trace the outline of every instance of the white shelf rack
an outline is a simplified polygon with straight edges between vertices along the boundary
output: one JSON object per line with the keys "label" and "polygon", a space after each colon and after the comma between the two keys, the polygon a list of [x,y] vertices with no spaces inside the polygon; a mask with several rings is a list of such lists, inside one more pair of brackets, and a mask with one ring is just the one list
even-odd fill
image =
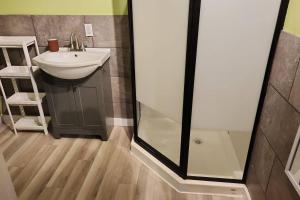
{"label": "white shelf rack", "polygon": [[[43,123],[42,124],[42,119],[38,116],[28,116],[24,117],[21,117],[15,124],[16,129],[25,130],[31,130],[40,131],[44,130]],[[47,124],[50,120],[50,118],[49,117],[45,117],[46,122]]]}
{"label": "white shelf rack", "polygon": [[[35,100],[35,95],[34,93],[26,92],[17,92],[11,96],[7,99],[7,103],[10,105],[15,105],[32,106],[37,106],[39,102]],[[45,93],[39,93],[39,97],[41,100],[42,101],[45,96]]]}
{"label": "white shelf rack", "polygon": [[[30,79],[30,72],[28,67],[26,66],[11,66],[7,67],[3,68],[5,69],[0,70],[0,78],[17,78]],[[32,66],[32,69],[33,73],[39,69],[37,66]]]}
{"label": "white shelf rack", "polygon": [[[36,39],[36,37],[32,36],[0,36],[0,48],[2,49],[5,60],[7,65],[4,69],[0,70],[0,86],[7,109],[13,130],[16,135],[18,130],[35,131],[42,131],[46,134],[48,134],[48,129],[47,129],[50,118],[44,116],[42,105],[42,101],[45,96],[45,93],[39,93],[36,82],[34,78],[34,73],[40,69],[36,66],[32,66],[30,56],[28,50],[28,46],[34,45],[37,55],[39,55],[39,51]],[[8,53],[7,48],[21,48],[25,56],[27,66],[12,66]],[[33,88],[33,92],[19,92],[18,86],[16,80],[17,79],[30,79]],[[1,79],[11,79],[15,93],[11,96],[7,98]],[[39,116],[26,116],[24,110],[23,106],[37,106],[39,112]],[[16,116],[13,116],[11,111],[10,106],[19,106],[21,114],[16,121]]]}

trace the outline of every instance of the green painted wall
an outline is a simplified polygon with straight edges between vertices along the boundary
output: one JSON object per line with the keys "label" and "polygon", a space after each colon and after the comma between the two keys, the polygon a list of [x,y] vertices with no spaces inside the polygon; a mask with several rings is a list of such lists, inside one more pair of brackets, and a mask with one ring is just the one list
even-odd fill
{"label": "green painted wall", "polygon": [[33,15],[127,15],[127,0],[0,0],[0,14],[3,15],[24,14],[24,15],[28,14]]}
{"label": "green painted wall", "polygon": [[[47,15],[127,15],[127,0],[0,0],[0,15],[16,14]],[[291,0],[289,6],[284,28],[285,32],[286,31],[300,36],[300,0]]]}
{"label": "green painted wall", "polygon": [[289,4],[288,11],[285,22],[284,29],[287,32],[300,36],[300,0],[291,0]]}

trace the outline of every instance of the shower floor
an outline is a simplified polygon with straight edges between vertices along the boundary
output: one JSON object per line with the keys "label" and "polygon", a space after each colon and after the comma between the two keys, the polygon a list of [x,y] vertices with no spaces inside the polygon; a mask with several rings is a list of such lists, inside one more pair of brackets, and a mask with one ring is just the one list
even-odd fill
{"label": "shower floor", "polygon": [[[242,175],[242,170],[240,166],[233,146],[229,135],[227,131],[205,131],[197,129],[193,129],[191,132],[190,147],[188,169],[188,175],[197,176],[216,177],[241,179]],[[143,105],[141,112],[141,116],[139,124],[139,137],[156,149],[175,163],[179,165],[180,155],[181,126],[174,121],[144,106]]]}

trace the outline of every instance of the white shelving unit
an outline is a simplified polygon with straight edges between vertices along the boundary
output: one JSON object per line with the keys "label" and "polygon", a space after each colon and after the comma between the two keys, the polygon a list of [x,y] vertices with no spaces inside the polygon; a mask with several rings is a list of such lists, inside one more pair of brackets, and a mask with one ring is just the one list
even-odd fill
{"label": "white shelving unit", "polygon": [[[45,93],[39,93],[36,82],[34,78],[34,73],[40,69],[36,66],[32,66],[31,60],[29,55],[28,48],[30,45],[34,45],[36,50],[37,55],[39,55],[39,51],[36,39],[36,37],[32,36],[0,36],[0,48],[2,49],[5,60],[7,65],[4,69],[0,70],[0,86],[7,109],[11,123],[12,127],[14,130],[15,134],[17,134],[17,130],[25,130],[42,131],[46,134],[48,134],[48,130],[47,128],[50,118],[45,116],[42,107],[42,101],[45,96]],[[7,48],[21,48],[25,56],[27,66],[12,66],[8,53]],[[17,79],[30,79],[33,88],[33,92],[19,92],[18,86],[16,80]],[[11,96],[7,98],[4,88],[2,84],[2,79],[11,79],[15,93]],[[40,116],[26,116],[24,110],[23,106],[37,106]],[[11,111],[10,106],[19,106],[21,114],[16,121],[16,116],[13,116]]]}

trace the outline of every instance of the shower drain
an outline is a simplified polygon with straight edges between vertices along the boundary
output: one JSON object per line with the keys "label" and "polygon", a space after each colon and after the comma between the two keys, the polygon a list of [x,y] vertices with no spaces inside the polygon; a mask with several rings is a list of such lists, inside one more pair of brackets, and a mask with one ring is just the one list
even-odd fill
{"label": "shower drain", "polygon": [[201,144],[202,142],[199,138],[195,138],[194,141],[195,144]]}

